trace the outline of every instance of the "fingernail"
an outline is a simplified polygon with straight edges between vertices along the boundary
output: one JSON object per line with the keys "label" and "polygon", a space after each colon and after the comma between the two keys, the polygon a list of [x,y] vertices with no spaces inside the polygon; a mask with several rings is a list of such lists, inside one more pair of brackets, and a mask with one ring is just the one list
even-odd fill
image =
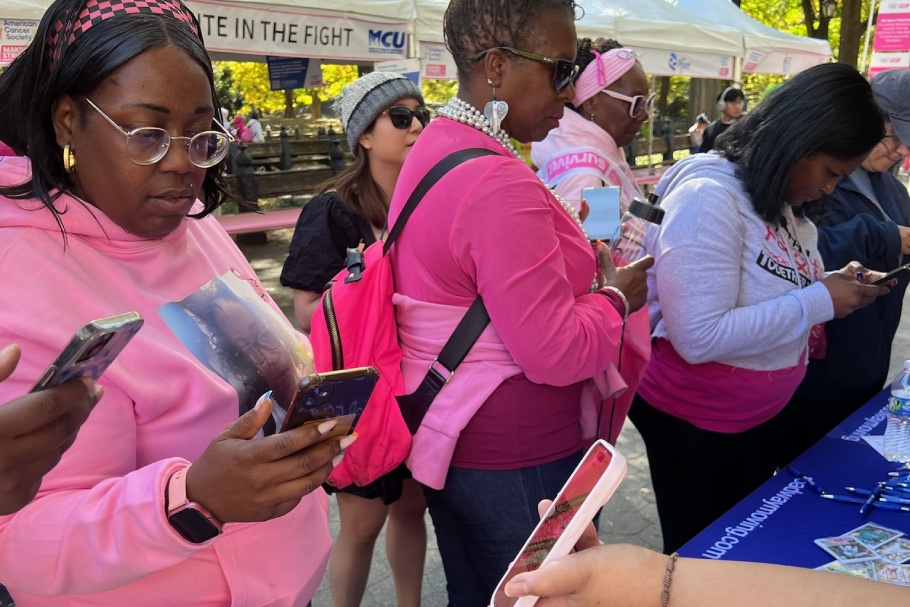
{"label": "fingernail", "polygon": [[527,595],[529,591],[528,585],[526,581],[522,579],[514,579],[507,583],[504,589],[507,596],[512,597],[519,597]]}
{"label": "fingernail", "polygon": [[343,451],[351,446],[357,439],[359,435],[357,432],[355,432],[343,438],[339,443],[339,445]]}
{"label": "fingernail", "polygon": [[321,423],[317,427],[318,432],[323,435],[333,429],[337,424],[337,419],[332,419]]}
{"label": "fingernail", "polygon": [[271,399],[272,390],[269,390],[260,397],[257,401],[254,407],[254,411],[259,411],[265,403],[267,401]]}
{"label": "fingernail", "polygon": [[0,357],[5,357],[9,355],[14,349],[18,347],[14,342],[13,344],[9,344],[0,350]]}
{"label": "fingernail", "polygon": [[333,458],[332,463],[333,467],[337,467],[341,462],[344,457],[344,453],[342,452]]}

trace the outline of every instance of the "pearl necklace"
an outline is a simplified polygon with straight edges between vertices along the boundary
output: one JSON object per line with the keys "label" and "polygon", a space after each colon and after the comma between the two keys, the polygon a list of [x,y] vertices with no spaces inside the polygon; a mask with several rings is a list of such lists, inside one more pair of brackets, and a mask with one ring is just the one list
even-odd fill
{"label": "pearl necklace", "polygon": [[[453,97],[448,103],[437,111],[437,115],[442,116],[461,123],[469,125],[491,137],[520,160],[525,162],[512,143],[508,134],[501,127],[495,134],[491,128],[489,122],[483,114],[469,103],[457,97]],[[583,234],[586,242],[590,241],[579,214],[569,203],[556,193],[552,187],[541,179],[544,184],[570,217],[574,220]],[[593,292],[600,288],[601,274],[598,270],[598,275],[592,283],[590,290]]]}
{"label": "pearl necklace", "polygon": [[[472,126],[476,129],[493,138],[517,158],[524,161],[512,143],[508,134],[502,128],[493,134],[488,121],[484,115],[469,103],[457,97],[453,97],[447,104],[438,110],[438,115]],[[577,224],[588,241],[589,239],[579,215],[571,205],[555,192],[552,187],[544,182],[551,193],[568,214]]]}

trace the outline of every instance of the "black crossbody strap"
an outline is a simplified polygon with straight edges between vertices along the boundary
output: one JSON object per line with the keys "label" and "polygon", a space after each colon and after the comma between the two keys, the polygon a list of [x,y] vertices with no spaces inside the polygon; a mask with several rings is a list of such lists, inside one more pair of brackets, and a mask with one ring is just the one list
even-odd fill
{"label": "black crossbody strap", "polygon": [[419,203],[432,186],[436,184],[450,170],[471,159],[487,155],[494,155],[498,153],[484,148],[468,148],[451,153],[438,162],[421,180],[412,192],[390,232],[383,246],[383,255],[387,254],[395,240],[399,237],[407,221]]}

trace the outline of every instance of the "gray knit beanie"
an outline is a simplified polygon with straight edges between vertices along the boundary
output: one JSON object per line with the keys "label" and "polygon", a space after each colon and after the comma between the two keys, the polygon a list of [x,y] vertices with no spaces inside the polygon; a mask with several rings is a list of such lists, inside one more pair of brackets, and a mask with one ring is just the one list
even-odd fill
{"label": "gray knit beanie", "polygon": [[413,82],[400,74],[389,72],[371,72],[344,87],[340,96],[335,99],[333,106],[336,112],[340,115],[344,131],[351,150],[356,154],[359,147],[358,141],[363,132],[373,123],[380,114],[398,101],[405,98],[415,98],[423,105],[424,101],[421,91]]}

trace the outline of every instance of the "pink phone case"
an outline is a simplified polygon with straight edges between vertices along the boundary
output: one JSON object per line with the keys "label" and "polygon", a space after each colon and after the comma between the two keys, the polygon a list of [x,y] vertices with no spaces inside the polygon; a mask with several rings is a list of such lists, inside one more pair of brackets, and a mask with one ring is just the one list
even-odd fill
{"label": "pink phone case", "polygon": [[613,494],[626,473],[627,466],[625,458],[604,440],[598,440],[590,448],[556,497],[548,510],[536,527],[499,583],[491,599],[491,607],[532,607],[539,597],[523,597],[516,599],[506,596],[503,589],[506,583],[517,574],[538,569],[551,561],[569,554],[589,522]]}

